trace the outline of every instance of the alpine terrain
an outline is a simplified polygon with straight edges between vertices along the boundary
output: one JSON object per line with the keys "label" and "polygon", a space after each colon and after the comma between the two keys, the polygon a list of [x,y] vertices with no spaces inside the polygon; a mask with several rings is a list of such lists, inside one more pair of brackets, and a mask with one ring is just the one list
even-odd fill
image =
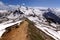
{"label": "alpine terrain", "polygon": [[0,10],[0,40],[60,40],[60,9],[50,8],[34,7],[31,7],[21,6],[15,9],[15,8],[9,10],[9,9]]}

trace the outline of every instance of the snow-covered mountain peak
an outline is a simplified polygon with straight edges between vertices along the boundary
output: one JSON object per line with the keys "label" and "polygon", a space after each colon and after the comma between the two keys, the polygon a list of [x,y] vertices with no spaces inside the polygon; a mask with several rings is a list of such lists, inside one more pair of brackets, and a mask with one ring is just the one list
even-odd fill
{"label": "snow-covered mountain peak", "polygon": [[[12,26],[10,24],[13,24],[14,25],[14,23],[16,23],[16,22],[19,23],[19,21],[23,20],[23,19],[28,18],[29,20],[33,21],[36,25],[35,26],[38,28],[44,31],[47,34],[54,38],[54,39],[60,39],[59,37],[60,37],[60,34],[57,32],[60,31],[59,27],[60,25],[56,23],[53,22],[56,22],[56,21],[59,22],[60,19],[59,18],[59,16],[58,15],[60,15],[59,9],[52,9],[52,8],[41,8],[41,7],[40,8],[35,7],[33,8],[33,7],[24,7],[24,6],[20,6],[20,7],[18,7],[18,8],[11,11],[11,10],[7,10],[7,13],[3,12],[4,14],[2,14],[0,13],[0,24],[4,25],[2,26],[3,29],[5,29],[6,27]],[[44,15],[47,16],[47,18],[44,17],[43,14],[45,14],[45,13],[49,15]],[[57,20],[55,21],[56,17],[57,17],[57,19],[59,19],[59,20]],[[52,16],[53,13],[55,17]],[[47,21],[47,19],[50,19]],[[8,24],[9,26],[7,26]],[[5,26],[4,28],[3,26]],[[0,30],[2,30],[1,28]],[[49,21],[49,20],[51,20]],[[51,15],[50,15],[51,14]],[[51,23],[50,23],[51,22]],[[6,25],[6,26],[5,25]],[[54,33],[55,32],[55,33]]]}

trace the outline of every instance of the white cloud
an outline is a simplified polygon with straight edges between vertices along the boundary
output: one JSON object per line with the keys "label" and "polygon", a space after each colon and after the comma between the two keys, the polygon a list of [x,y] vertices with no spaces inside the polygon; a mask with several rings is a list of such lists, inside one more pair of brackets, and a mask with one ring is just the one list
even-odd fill
{"label": "white cloud", "polygon": [[7,5],[0,1],[0,9],[5,9],[10,10],[11,9],[15,9],[21,6],[19,5]]}
{"label": "white cloud", "polygon": [[4,4],[4,3],[0,1],[0,9],[7,9],[8,7],[8,6]]}
{"label": "white cloud", "polygon": [[12,8],[16,8],[20,7],[20,5],[7,5]]}
{"label": "white cloud", "polygon": [[0,5],[4,5],[4,3],[0,1]]}
{"label": "white cloud", "polygon": [[22,5],[25,5],[25,3],[22,3]]}

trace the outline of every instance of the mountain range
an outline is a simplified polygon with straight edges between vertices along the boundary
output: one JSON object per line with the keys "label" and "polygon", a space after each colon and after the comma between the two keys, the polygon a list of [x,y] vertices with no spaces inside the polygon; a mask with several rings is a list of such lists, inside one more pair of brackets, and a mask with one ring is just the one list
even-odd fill
{"label": "mountain range", "polygon": [[[35,25],[34,26],[39,29],[43,31],[43,33],[44,33],[50,36],[54,39],[56,40],[60,40],[60,24],[59,26],[60,22],[59,19],[60,21],[60,10],[59,9],[49,8],[44,8],[32,7],[20,6],[19,8],[12,10],[13,9],[9,10],[4,9],[6,10],[0,10],[0,22],[1,28],[0,29],[1,33],[0,31],[1,36],[0,34],[1,37],[2,35],[6,30],[5,31],[6,28],[16,24],[17,24],[21,23],[19,22],[22,21],[26,18],[33,22],[34,22]],[[35,30],[34,27],[33,29]]]}

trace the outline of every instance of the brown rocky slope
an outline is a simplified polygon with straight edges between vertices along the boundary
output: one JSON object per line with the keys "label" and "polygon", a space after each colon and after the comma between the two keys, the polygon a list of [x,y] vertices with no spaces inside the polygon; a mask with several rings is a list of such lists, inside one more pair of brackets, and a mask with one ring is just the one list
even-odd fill
{"label": "brown rocky slope", "polygon": [[21,25],[15,25],[5,29],[9,29],[4,33],[3,34],[0,40],[54,40],[54,39],[46,34],[41,30],[34,26],[35,23],[34,23],[31,21],[27,19],[25,20],[24,21],[19,24]]}

